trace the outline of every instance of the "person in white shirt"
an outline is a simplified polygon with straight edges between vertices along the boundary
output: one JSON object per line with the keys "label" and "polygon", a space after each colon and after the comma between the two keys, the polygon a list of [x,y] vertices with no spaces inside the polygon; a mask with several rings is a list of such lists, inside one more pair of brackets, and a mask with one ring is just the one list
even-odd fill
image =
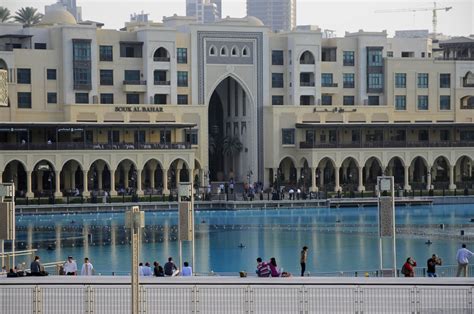
{"label": "person in white shirt", "polygon": [[456,260],[457,258],[458,266],[457,273],[456,277],[460,277],[462,272],[464,277],[467,277],[467,268],[469,261],[469,260],[474,254],[474,253],[470,251],[466,248],[466,244],[462,244],[462,248],[457,251]]}
{"label": "person in white shirt", "polygon": [[182,272],[182,276],[191,276],[193,275],[192,271],[192,267],[191,266],[190,267],[188,262],[184,262]]}
{"label": "person in white shirt", "polygon": [[72,256],[68,256],[68,257],[64,265],[63,264],[64,272],[67,275],[73,276],[77,275],[77,272],[78,270],[76,261],[74,260]]}
{"label": "person in white shirt", "polygon": [[81,276],[92,276],[93,274],[93,266],[90,262],[88,258],[87,257],[84,259],[84,263],[81,270]]}
{"label": "person in white shirt", "polygon": [[145,276],[151,276],[149,277],[153,276],[153,273],[149,262],[146,262],[142,269],[142,275]]}

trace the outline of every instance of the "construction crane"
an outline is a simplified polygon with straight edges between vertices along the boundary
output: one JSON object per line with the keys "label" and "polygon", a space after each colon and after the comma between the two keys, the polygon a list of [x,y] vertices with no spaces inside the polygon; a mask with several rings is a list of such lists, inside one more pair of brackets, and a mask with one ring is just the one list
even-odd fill
{"label": "construction crane", "polygon": [[453,8],[451,7],[446,7],[438,8],[436,2],[434,2],[434,6],[429,8],[414,8],[400,9],[382,10],[378,10],[374,12],[377,13],[384,13],[405,12],[410,12],[414,13],[422,11],[432,11],[432,18],[433,30],[434,38],[436,38],[437,32],[437,11],[443,11],[447,12]]}

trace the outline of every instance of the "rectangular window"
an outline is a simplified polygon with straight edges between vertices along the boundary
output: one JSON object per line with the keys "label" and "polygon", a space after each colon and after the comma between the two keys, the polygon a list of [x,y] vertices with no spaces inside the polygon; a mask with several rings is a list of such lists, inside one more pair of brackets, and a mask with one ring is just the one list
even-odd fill
{"label": "rectangular window", "polygon": [[401,55],[402,58],[413,58],[414,56],[414,52],[402,52]]}
{"label": "rectangular window", "polygon": [[368,66],[383,66],[383,60],[382,53],[382,49],[377,49],[373,47],[367,47],[368,53]]}
{"label": "rectangular window", "polygon": [[78,104],[89,104],[89,94],[87,93],[76,93],[75,96],[75,103]]}
{"label": "rectangular window", "polygon": [[355,62],[354,57],[354,51],[343,51],[343,66],[354,66]]}
{"label": "rectangular window", "polygon": [[294,145],[295,143],[295,129],[282,129],[282,145]]}
{"label": "rectangular window", "polygon": [[91,72],[90,68],[74,68],[73,71],[74,81],[74,85],[75,89],[90,89],[91,85]]}
{"label": "rectangular window", "polygon": [[443,73],[441,74],[440,75],[440,88],[450,88],[450,79],[451,77],[449,73]]}
{"label": "rectangular window", "polygon": [[314,105],[314,96],[307,95],[304,95],[300,96],[300,105],[305,106],[310,106]]}
{"label": "rectangular window", "polygon": [[429,80],[429,74],[427,73],[418,73],[417,78],[417,82],[418,88],[428,88]]}
{"label": "rectangular window", "polygon": [[321,58],[322,62],[336,62],[337,58],[336,53],[337,55],[337,48],[331,47],[323,47],[322,49],[322,53]]}
{"label": "rectangular window", "polygon": [[418,96],[418,100],[417,107],[418,110],[428,110],[429,108],[428,100],[428,96],[422,95],[423,96]]}
{"label": "rectangular window", "polygon": [[315,131],[313,130],[306,130],[305,135],[305,139],[306,143],[311,144],[315,143]]}
{"label": "rectangular window", "polygon": [[272,88],[283,88],[284,86],[284,78],[283,73],[272,73]]}
{"label": "rectangular window", "polygon": [[57,104],[57,93],[55,92],[48,92],[47,95],[47,103],[50,104]]}
{"label": "rectangular window", "polygon": [[142,58],[142,49],[143,43],[141,42],[121,42],[120,45],[120,57],[127,58]]}
{"label": "rectangular window", "polygon": [[146,143],[146,132],[143,130],[138,130],[134,131],[134,143]]}
{"label": "rectangular window", "polygon": [[177,74],[177,83],[178,87],[187,87],[188,85],[188,72],[186,71],[178,71]]}
{"label": "rectangular window", "polygon": [[32,102],[31,93],[29,92],[18,92],[17,94],[18,104],[18,108],[22,108],[24,109],[31,108],[32,106]]}
{"label": "rectangular window", "polygon": [[395,96],[395,110],[406,110],[406,96],[404,95],[399,95]]}
{"label": "rectangular window", "polygon": [[283,51],[281,50],[272,50],[272,65],[283,65],[284,63]]}
{"label": "rectangular window", "polygon": [[448,95],[444,95],[440,96],[440,110],[449,110],[451,109],[451,105],[450,96]]}
{"label": "rectangular window", "polygon": [[393,56],[393,51],[387,51],[387,57],[392,58]]}
{"label": "rectangular window", "polygon": [[188,60],[187,53],[187,48],[177,48],[177,63],[180,64],[187,64],[187,58]]}
{"label": "rectangular window", "polygon": [[186,143],[193,145],[198,145],[198,130],[194,129],[187,129],[185,130],[184,131],[185,135],[185,139]]}
{"label": "rectangular window", "polygon": [[331,73],[322,73],[321,76],[321,86],[324,87],[333,87],[333,74]]}
{"label": "rectangular window", "polygon": [[344,73],[343,76],[343,88],[354,88],[355,86],[355,77],[354,73]]}
{"label": "rectangular window", "polygon": [[355,104],[355,97],[353,96],[343,96],[343,105],[346,106],[354,106]]}
{"label": "rectangular window", "polygon": [[154,104],[159,104],[164,105],[168,103],[167,100],[168,99],[167,94],[155,94],[154,97]]}
{"label": "rectangular window", "polygon": [[321,96],[321,102],[323,106],[332,106],[332,95],[329,95],[325,94]]}
{"label": "rectangular window", "polygon": [[34,45],[34,49],[41,50],[46,50],[47,48],[47,44],[45,43],[35,43]]}
{"label": "rectangular window", "polygon": [[114,104],[114,95],[111,93],[101,93],[100,96],[100,103],[103,104]]}
{"label": "rectangular window", "polygon": [[379,100],[379,96],[368,96],[368,105],[371,106],[378,106],[380,105]]}
{"label": "rectangular window", "polygon": [[73,60],[76,61],[90,61],[91,59],[91,45],[90,41],[86,40],[76,40],[78,41],[73,41]]}
{"label": "rectangular window", "polygon": [[100,46],[99,47],[99,60],[102,61],[113,61],[113,46],[108,46],[102,45]]}
{"label": "rectangular window", "polygon": [[139,104],[140,102],[140,98],[138,93],[127,93],[126,96],[126,103],[129,104]]}
{"label": "rectangular window", "polygon": [[91,79],[91,41],[87,39],[73,39],[73,74],[74,90],[91,90],[92,86]]}
{"label": "rectangular window", "polygon": [[429,139],[429,135],[428,130],[420,130],[418,133],[418,140],[421,141],[428,141]]}
{"label": "rectangular window", "polygon": [[140,83],[140,70],[125,70],[124,73],[124,79],[126,83],[132,84],[136,84]]}
{"label": "rectangular window", "polygon": [[395,76],[395,87],[398,88],[406,88],[406,73],[396,73]]}
{"label": "rectangular window", "polygon": [[160,130],[160,143],[170,143],[171,141],[171,130]]}
{"label": "rectangular window", "polygon": [[31,69],[22,68],[18,68],[17,71],[17,83],[20,84],[31,84]]}
{"label": "rectangular window", "polygon": [[100,85],[109,85],[109,86],[114,84],[113,75],[113,70],[100,70]]}
{"label": "rectangular window", "polygon": [[450,141],[450,131],[448,130],[440,130],[440,140],[443,141]]}
{"label": "rectangular window", "polygon": [[272,105],[283,105],[284,103],[284,96],[276,95],[272,95]]}
{"label": "rectangular window", "polygon": [[110,144],[115,143],[119,143],[120,141],[120,131],[116,130],[109,130],[108,133],[108,143]]}
{"label": "rectangular window", "polygon": [[246,115],[247,109],[247,99],[246,94],[244,90],[242,90],[242,114],[245,118]]}
{"label": "rectangular window", "polygon": [[57,78],[57,74],[56,69],[47,69],[47,80],[56,80]]}
{"label": "rectangular window", "polygon": [[181,94],[177,95],[177,101],[178,105],[187,105],[188,103],[188,95],[184,94]]}
{"label": "rectangular window", "polygon": [[383,74],[381,73],[369,73],[368,78],[368,89],[371,90],[378,90],[383,89]]}
{"label": "rectangular window", "polygon": [[360,142],[361,132],[360,130],[352,130],[351,133],[351,142],[354,143],[358,143]]}

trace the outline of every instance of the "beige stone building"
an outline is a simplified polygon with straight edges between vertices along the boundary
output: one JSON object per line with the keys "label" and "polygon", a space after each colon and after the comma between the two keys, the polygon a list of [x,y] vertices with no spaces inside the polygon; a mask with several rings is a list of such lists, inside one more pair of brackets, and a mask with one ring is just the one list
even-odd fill
{"label": "beige stone building", "polygon": [[213,24],[195,24],[192,19],[174,16],[157,23],[127,24],[123,30],[107,30],[96,24],[78,24],[68,12],[56,10],[48,12],[39,26],[24,28],[18,24],[0,24],[0,179],[15,182],[20,193],[29,196],[53,193],[57,196],[73,193],[108,190],[112,195],[132,187],[138,193],[169,193],[181,181],[191,181],[203,188],[210,182],[234,180],[238,183],[261,181],[265,187],[300,186],[307,190],[372,190],[377,175],[392,174],[402,189],[413,189],[471,187],[474,144],[474,38],[464,37],[440,43],[435,50],[429,38],[389,38],[386,32],[365,32],[347,33],[341,38],[323,38],[320,28],[300,27],[291,32],[273,33],[254,17],[239,19],[227,18]]}

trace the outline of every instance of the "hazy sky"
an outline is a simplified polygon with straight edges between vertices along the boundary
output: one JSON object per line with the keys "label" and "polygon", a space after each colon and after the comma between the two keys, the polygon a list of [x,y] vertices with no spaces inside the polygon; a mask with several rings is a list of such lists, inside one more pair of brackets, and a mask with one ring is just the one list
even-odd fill
{"label": "hazy sky", "polygon": [[[411,29],[432,29],[432,15],[431,11],[413,13],[409,12],[375,14],[374,10],[433,7],[433,2],[418,0],[402,0],[396,1],[388,0],[370,1],[348,0],[297,0],[297,25],[317,25],[323,29],[335,30],[338,36],[343,36],[345,31],[356,31],[360,29],[378,31],[386,29],[393,35],[394,30]],[[128,21],[131,13],[143,11],[150,14],[150,19],[160,22],[163,16],[169,16],[175,13],[185,15],[185,0],[77,0],[77,4],[82,7],[84,19],[99,21],[105,23],[105,27],[117,29],[123,27],[125,21]],[[465,35],[474,34],[474,0],[453,0],[449,1],[437,1],[438,7],[453,6],[450,12],[438,11],[438,31],[451,35]],[[13,12],[24,6],[34,6],[44,13],[44,6],[55,2],[55,0],[0,0],[0,6],[6,6]],[[223,16],[241,17],[246,15],[246,0],[223,0]]]}

